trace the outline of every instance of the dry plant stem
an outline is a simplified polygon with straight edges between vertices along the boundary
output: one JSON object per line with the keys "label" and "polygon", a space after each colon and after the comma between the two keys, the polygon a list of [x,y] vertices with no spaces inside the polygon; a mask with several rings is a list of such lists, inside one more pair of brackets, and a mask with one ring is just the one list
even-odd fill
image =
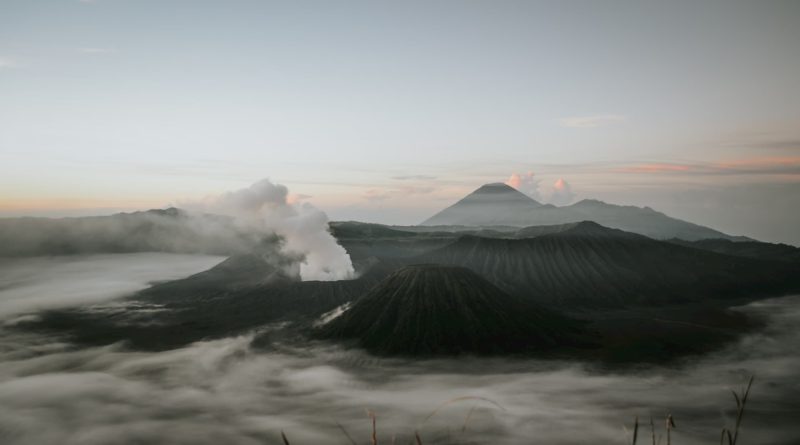
{"label": "dry plant stem", "polygon": [[735,430],[733,436],[733,445],[737,443],[739,431],[743,416],[746,404],[749,394],[754,378],[754,376],[751,376],[748,382],[748,384],[740,401],[739,397],[734,393],[735,398],[737,403],[737,417],[735,425]]}
{"label": "dry plant stem", "polygon": [[282,430],[281,432],[281,437],[284,444],[285,445],[290,445],[290,444],[284,432]]}
{"label": "dry plant stem", "polygon": [[370,413],[370,416],[372,420],[372,428],[371,443],[372,445],[376,445],[378,444],[376,428],[376,417],[374,413]]}
{"label": "dry plant stem", "polygon": [[346,437],[348,438],[352,445],[357,445],[356,441],[352,438],[344,427],[337,421],[335,421],[336,424]]}
{"label": "dry plant stem", "polygon": [[462,433],[466,432],[467,426],[470,419],[473,413],[477,407],[473,406],[474,407],[471,407],[466,417],[461,431]]}
{"label": "dry plant stem", "polygon": [[732,437],[727,429],[728,428],[723,428],[721,433],[720,440],[720,445],[724,445],[724,441],[727,436],[728,438],[728,444],[732,443]]}
{"label": "dry plant stem", "polygon": [[736,445],[743,416],[751,387],[754,380],[754,376],[751,376],[746,387],[741,396],[735,391],[731,391],[735,400],[737,409],[736,416],[736,420],[733,433],[727,428],[723,428],[722,433],[721,443],[723,443],[724,438],[728,437],[728,445]]}
{"label": "dry plant stem", "polygon": [[671,429],[676,427],[675,426],[674,420],[671,414],[668,414],[665,423],[666,423],[667,439],[667,445],[671,445]]}
{"label": "dry plant stem", "polygon": [[484,397],[472,396],[464,396],[451,399],[446,401],[441,404],[423,420],[427,421],[440,411],[443,408],[449,405],[460,401],[469,400],[478,400],[487,402],[495,406],[503,411],[508,411],[502,406],[493,400]]}
{"label": "dry plant stem", "polygon": [[654,422],[652,416],[650,418],[650,424],[652,441],[652,445],[656,445],[656,438],[654,426]]}

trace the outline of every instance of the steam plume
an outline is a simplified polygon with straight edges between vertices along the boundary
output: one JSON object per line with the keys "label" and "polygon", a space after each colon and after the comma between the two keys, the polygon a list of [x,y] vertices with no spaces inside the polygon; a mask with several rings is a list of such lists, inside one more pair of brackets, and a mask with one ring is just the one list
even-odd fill
{"label": "steam plume", "polygon": [[269,179],[263,179],[246,188],[225,193],[219,196],[211,198],[191,207],[200,207],[206,211],[235,217],[237,223],[246,228],[268,232],[273,232],[284,239],[283,252],[295,256],[299,255],[303,257],[300,267],[300,275],[303,280],[335,280],[351,278],[355,272],[351,260],[344,248],[339,245],[328,229],[328,219],[325,213],[307,203],[293,204],[289,203],[287,186],[272,183]]}

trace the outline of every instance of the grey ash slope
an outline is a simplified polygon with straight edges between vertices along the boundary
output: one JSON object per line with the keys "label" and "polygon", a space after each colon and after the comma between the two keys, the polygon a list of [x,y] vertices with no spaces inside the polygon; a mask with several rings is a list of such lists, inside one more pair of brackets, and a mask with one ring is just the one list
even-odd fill
{"label": "grey ash slope", "polygon": [[[99,311],[82,308],[48,311],[28,327],[68,333],[73,341],[85,344],[101,345],[124,341],[131,347],[148,350],[164,350],[182,346],[200,340],[235,335],[269,324],[286,322],[303,330],[321,315],[362,295],[395,268],[377,263],[357,279],[337,281],[302,281],[285,272],[281,264],[276,264],[273,259],[256,254],[235,255],[211,269],[183,279],[157,284],[128,298],[125,305],[103,309]],[[296,332],[289,332],[290,340],[295,341]]]}
{"label": "grey ash slope", "polygon": [[398,270],[353,303],[352,307],[322,328],[319,335],[330,339],[354,339],[358,345],[375,354],[390,355],[434,355],[467,353],[476,354],[516,353],[548,350],[558,346],[567,347],[578,343],[576,323],[523,299],[509,295],[473,272],[465,268],[430,265],[412,265]]}
{"label": "grey ash slope", "polygon": [[568,308],[594,308],[691,302],[711,298],[754,297],[800,290],[800,271],[797,264],[730,256],[651,239],[644,236],[604,227],[592,222],[581,222],[535,238],[503,239],[464,236],[447,246],[416,257],[413,261],[468,267],[510,293],[529,296],[540,302]]}
{"label": "grey ash slope", "polygon": [[743,238],[728,235],[710,228],[673,218],[647,207],[623,206],[615,205],[596,200],[584,200],[569,206],[559,207],[541,204],[509,186],[501,183],[484,185],[466,197],[420,224],[426,226],[511,226],[520,227],[563,224],[590,220],[602,225],[648,236],[657,239],[677,238],[692,241],[701,239],[716,238],[738,240]]}

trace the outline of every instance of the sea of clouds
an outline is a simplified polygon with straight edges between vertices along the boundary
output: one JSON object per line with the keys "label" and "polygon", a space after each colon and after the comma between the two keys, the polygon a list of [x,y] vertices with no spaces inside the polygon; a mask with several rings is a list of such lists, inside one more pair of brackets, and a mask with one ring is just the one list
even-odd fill
{"label": "sea of clouds", "polygon": [[[661,435],[666,414],[676,417],[672,443],[683,445],[718,443],[720,429],[734,423],[732,388],[738,390],[752,373],[756,377],[739,441],[749,444],[800,444],[800,378],[800,329],[800,296],[758,302],[741,308],[769,319],[768,329],[748,335],[724,350],[669,367],[606,369],[582,363],[470,358],[455,360],[410,361],[374,358],[359,352],[321,344],[301,349],[278,344],[268,349],[252,347],[253,334],[197,343],[183,348],[155,353],[130,350],[119,344],[102,347],[80,347],[57,335],[22,331],[15,326],[20,317],[34,317],[41,308],[103,302],[147,286],[148,282],[189,274],[215,264],[220,257],[159,254],[127,254],[10,260],[0,263],[0,316],[0,442],[7,444],[280,444],[282,430],[293,444],[351,444],[343,429],[359,443],[368,443],[371,426],[367,411],[376,415],[379,443],[409,443],[415,430],[426,444],[465,443],[524,444],[629,443],[635,415],[648,426],[651,415]],[[649,443],[649,428],[640,429],[640,443]]]}

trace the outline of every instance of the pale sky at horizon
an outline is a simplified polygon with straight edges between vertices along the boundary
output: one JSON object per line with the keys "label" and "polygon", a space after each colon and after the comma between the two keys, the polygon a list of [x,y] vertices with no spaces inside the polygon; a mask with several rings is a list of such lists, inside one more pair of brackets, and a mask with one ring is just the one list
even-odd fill
{"label": "pale sky at horizon", "polygon": [[551,200],[554,182],[563,178],[577,199],[596,198],[619,204],[647,205],[673,216],[731,233],[800,246],[800,1],[678,1],[674,2],[604,1],[544,2],[525,1],[279,2],[256,1],[0,0],[0,216],[93,214],[166,206],[246,186],[267,176],[336,218],[405,224],[419,222],[484,183],[506,181],[512,173],[533,172],[541,201]]}

